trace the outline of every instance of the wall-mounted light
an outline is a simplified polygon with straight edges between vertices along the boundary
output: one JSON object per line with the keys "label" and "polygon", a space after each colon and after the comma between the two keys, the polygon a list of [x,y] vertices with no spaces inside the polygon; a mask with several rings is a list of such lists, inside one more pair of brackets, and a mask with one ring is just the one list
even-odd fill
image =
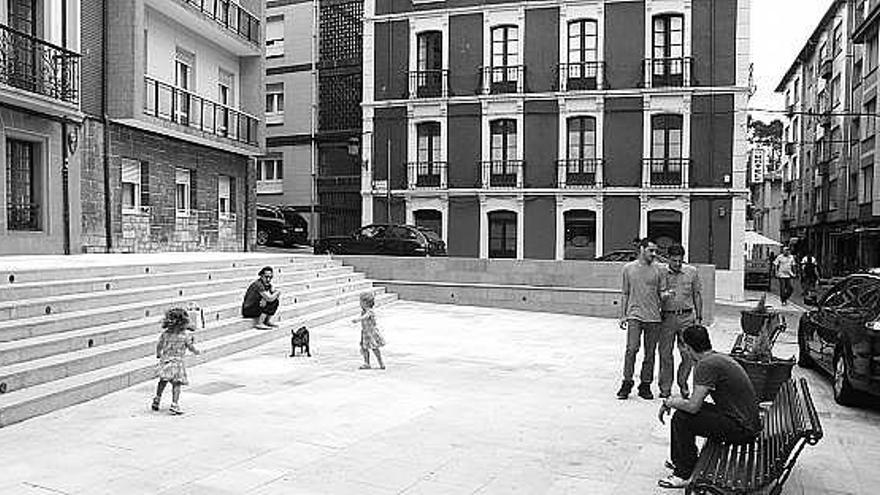
{"label": "wall-mounted light", "polygon": [[719,206],[717,211],[719,217],[725,217],[727,213],[725,206]]}
{"label": "wall-mounted light", "polygon": [[356,137],[352,137],[348,140],[347,147],[347,151],[350,156],[359,156],[359,139]]}

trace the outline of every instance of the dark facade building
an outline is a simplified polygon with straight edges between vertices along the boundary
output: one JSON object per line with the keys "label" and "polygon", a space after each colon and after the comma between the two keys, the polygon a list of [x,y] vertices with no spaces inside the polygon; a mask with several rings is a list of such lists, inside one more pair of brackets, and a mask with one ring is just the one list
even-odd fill
{"label": "dark facade building", "polygon": [[256,0],[197,2],[182,0],[82,0],[83,88],[82,191],[82,251],[142,252],[184,250],[247,250],[253,245],[255,222],[255,157],[264,154],[264,99],[263,2]]}
{"label": "dark facade building", "polygon": [[815,254],[825,274],[845,273],[857,268],[880,266],[880,174],[875,173],[877,160],[877,95],[878,37],[880,2],[859,0],[838,0],[833,2],[777,88],[777,92],[784,93],[788,116],[785,137],[787,143],[783,161],[783,206],[782,223],[783,239],[793,244],[796,254]]}
{"label": "dark facade building", "polygon": [[688,247],[690,262],[716,264],[720,297],[741,296],[745,223],[747,142],[746,125],[749,1],[648,0],[644,1],[548,1],[536,2],[464,0],[429,1],[407,0],[385,1],[369,0],[365,3],[364,58],[363,222],[408,222],[435,228],[447,242],[449,255],[487,258],[588,259],[629,246],[635,236],[651,236],[663,246],[680,241]]}
{"label": "dark facade building", "polygon": [[361,177],[362,163],[360,155],[362,124],[361,114],[363,27],[363,0],[318,0],[318,127],[316,136],[318,159],[317,193],[320,216],[320,234],[324,236],[350,233],[360,225],[361,213]]}

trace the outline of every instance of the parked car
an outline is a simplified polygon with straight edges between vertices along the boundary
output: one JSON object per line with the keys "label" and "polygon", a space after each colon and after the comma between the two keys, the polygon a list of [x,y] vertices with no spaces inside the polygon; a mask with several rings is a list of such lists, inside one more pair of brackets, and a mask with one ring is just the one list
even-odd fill
{"label": "parked car", "polygon": [[371,254],[405,256],[446,256],[445,242],[433,231],[425,228],[409,225],[373,224],[361,228],[347,236],[337,236],[322,238],[315,243],[314,250],[315,254]]}
{"label": "parked car", "polygon": [[853,404],[863,392],[880,396],[880,268],[868,272],[849,275],[835,285],[819,298],[814,308],[802,315],[798,327],[799,364],[803,367],[815,366],[832,376],[834,397],[839,404]]}
{"label": "parked car", "polygon": [[279,210],[286,222],[294,244],[305,245],[309,243],[308,236],[308,221],[295,209],[289,206],[279,208]]}
{"label": "parked car", "polygon": [[[596,261],[628,262],[636,260],[638,257],[638,252],[633,249],[622,249],[609,252],[597,258]],[[658,253],[655,260],[662,263],[667,263],[668,261],[665,255]]]}
{"label": "parked car", "polygon": [[280,210],[276,207],[269,205],[258,204],[256,208],[257,214],[257,229],[256,240],[258,245],[263,246],[270,244],[279,243],[287,247],[294,246],[295,240],[292,229],[288,224]]}

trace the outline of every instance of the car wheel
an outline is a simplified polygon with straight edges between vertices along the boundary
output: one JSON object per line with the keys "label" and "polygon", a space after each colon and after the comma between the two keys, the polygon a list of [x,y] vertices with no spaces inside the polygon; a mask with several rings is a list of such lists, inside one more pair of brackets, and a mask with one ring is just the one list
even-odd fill
{"label": "car wheel", "polygon": [[268,243],[269,239],[269,234],[267,231],[263,230],[258,230],[256,238],[257,244],[260,246],[264,246]]}
{"label": "car wheel", "polygon": [[808,345],[801,329],[799,327],[798,332],[798,365],[803,368],[811,368],[814,366],[814,362],[809,353]]}
{"label": "car wheel", "polygon": [[834,367],[833,380],[833,386],[834,398],[837,403],[843,405],[853,405],[857,398],[857,392],[853,389],[849,379],[848,361],[844,358],[842,351],[838,351],[835,355],[833,366]]}

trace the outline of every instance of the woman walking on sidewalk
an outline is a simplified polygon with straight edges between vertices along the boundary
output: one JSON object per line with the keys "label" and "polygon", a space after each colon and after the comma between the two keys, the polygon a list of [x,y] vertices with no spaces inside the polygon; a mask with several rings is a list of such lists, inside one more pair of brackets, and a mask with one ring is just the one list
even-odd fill
{"label": "woman walking on sidewalk", "polygon": [[172,383],[172,404],[169,411],[172,415],[179,415],[183,413],[179,406],[179,399],[182,385],[188,385],[188,380],[185,367],[184,358],[187,350],[197,355],[202,354],[194,345],[194,331],[190,330],[190,323],[186,309],[180,308],[172,308],[166,312],[162,325],[163,331],[157,344],[156,354],[159,361],[157,368],[158,383],[156,393],[151,405],[151,410],[158,411],[163,393],[168,383]]}

